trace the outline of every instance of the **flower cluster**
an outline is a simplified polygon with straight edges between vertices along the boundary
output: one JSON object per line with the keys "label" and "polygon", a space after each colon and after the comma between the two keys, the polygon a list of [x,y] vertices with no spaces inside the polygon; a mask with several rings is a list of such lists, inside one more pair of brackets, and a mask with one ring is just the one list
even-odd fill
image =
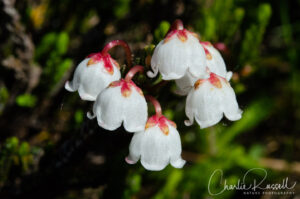
{"label": "flower cluster", "polygon": [[[156,99],[149,95],[144,96],[143,91],[132,79],[137,72],[144,73],[144,67],[139,65],[132,67],[122,79],[119,64],[110,55],[108,51],[115,46],[119,45],[124,48],[127,56],[128,68],[132,65],[130,48],[125,41],[116,40],[107,44],[101,52],[91,54],[78,65],[75,71],[73,80],[64,84],[67,90],[73,92],[77,90],[82,100],[94,101],[93,110],[87,114],[89,119],[97,118],[98,125],[107,130],[113,131],[122,126],[126,131],[134,133],[129,148],[129,154],[125,159],[127,163],[134,164],[140,159],[142,165],[149,170],[163,170],[169,163],[176,168],[182,168],[186,161],[181,158],[181,140],[175,123],[164,116],[159,103]],[[155,77],[159,72],[164,80],[175,80],[177,87],[177,93],[181,95],[187,95],[185,112],[189,120],[185,121],[186,126],[193,125],[194,118],[202,129],[214,125],[220,121],[224,114],[230,120],[237,120],[241,118],[241,111],[238,106],[235,94],[229,83],[232,73],[227,71],[223,59],[218,51],[208,42],[201,42],[196,33],[186,30],[180,20],[176,20],[171,27],[166,36],[155,48],[151,61],[152,72],[148,70],[147,75],[151,78]],[[148,118],[148,108],[146,100],[154,105],[156,114]]]}
{"label": "flower cluster", "polygon": [[159,43],[155,49],[151,61],[151,65],[153,72],[148,72],[148,77],[153,77],[157,75],[158,71],[161,73],[164,80],[175,80],[177,87],[177,93],[181,95],[187,95],[185,112],[189,120],[184,122],[187,126],[192,125],[194,120],[199,124],[202,129],[216,124],[223,118],[223,114],[230,120],[234,121],[241,118],[242,111],[239,109],[235,94],[228,81],[230,80],[233,72],[227,72],[224,61],[218,50],[214,48],[210,42],[203,42],[198,39],[197,35],[183,28],[183,24],[180,20],[176,20],[167,34],[164,40]]}

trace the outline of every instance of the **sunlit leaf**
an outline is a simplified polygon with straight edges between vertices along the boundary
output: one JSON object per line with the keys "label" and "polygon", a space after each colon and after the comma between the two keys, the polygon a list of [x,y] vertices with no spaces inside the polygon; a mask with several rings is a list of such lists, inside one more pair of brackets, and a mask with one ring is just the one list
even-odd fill
{"label": "sunlit leaf", "polygon": [[17,96],[16,101],[17,105],[23,107],[30,107],[30,108],[35,106],[37,101],[37,97],[33,95],[29,94],[25,94]]}

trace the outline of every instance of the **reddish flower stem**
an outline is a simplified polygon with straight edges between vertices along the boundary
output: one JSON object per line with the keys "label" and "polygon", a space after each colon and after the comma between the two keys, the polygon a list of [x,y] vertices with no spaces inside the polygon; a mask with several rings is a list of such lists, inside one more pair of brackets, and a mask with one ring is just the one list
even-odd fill
{"label": "reddish flower stem", "polygon": [[173,23],[170,28],[172,30],[183,30],[184,28],[183,23],[180,19],[176,19]]}
{"label": "reddish flower stem", "polygon": [[184,28],[183,23],[180,19],[176,19],[171,26],[168,31],[166,35],[168,35],[171,31],[178,30],[183,30]]}
{"label": "reddish flower stem", "polygon": [[162,110],[159,102],[153,97],[149,95],[146,95],[145,97],[147,101],[150,101],[153,105],[155,109],[156,115],[160,117],[161,115],[162,117]]}
{"label": "reddish flower stem", "polygon": [[130,81],[137,72],[142,72],[144,71],[144,67],[140,65],[135,65],[135,66],[131,68],[128,72],[125,77],[125,81]]}
{"label": "reddish flower stem", "polygon": [[126,55],[127,62],[129,67],[133,66],[132,65],[132,59],[131,54],[132,54],[128,44],[124,41],[120,40],[114,40],[112,41],[107,44],[106,44],[101,53],[103,56],[107,54],[109,50],[116,46],[122,46],[124,48]]}

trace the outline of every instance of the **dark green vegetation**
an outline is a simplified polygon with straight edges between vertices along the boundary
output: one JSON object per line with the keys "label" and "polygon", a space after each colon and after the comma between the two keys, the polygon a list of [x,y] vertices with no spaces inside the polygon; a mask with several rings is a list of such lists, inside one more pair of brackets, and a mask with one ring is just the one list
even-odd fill
{"label": "dark green vegetation", "polygon": [[[93,1],[87,0],[26,1],[0,0],[0,163],[0,198],[45,199],[51,198],[64,199],[125,198],[208,198],[208,180],[215,169],[222,169],[228,184],[235,184],[249,169],[257,167],[268,169],[268,176],[264,183],[281,183],[283,178],[289,177],[291,183],[300,179],[300,142],[299,138],[300,124],[300,89],[299,44],[300,23],[297,17],[299,10],[299,1],[211,0],[172,1],[136,0],[109,0]],[[181,18],[187,28],[201,34],[201,38],[213,42],[224,42],[228,48],[223,54],[228,70],[235,72],[231,83],[237,94],[238,101],[244,112],[242,120],[235,122],[223,121],[214,127],[202,130],[196,125],[189,127],[182,125],[185,119],[184,108],[185,98],[165,91],[174,89],[174,83],[170,82],[154,91],[164,110],[164,114],[177,123],[183,146],[183,156],[188,162],[181,171],[171,167],[159,172],[147,172],[139,165],[127,165],[124,160],[132,134],[127,133],[122,129],[112,133],[99,128],[95,120],[89,121],[86,117],[86,111],[91,109],[93,103],[80,100],[78,93],[69,93],[63,87],[66,80],[71,78],[74,67],[89,53],[100,51],[105,43],[114,39],[122,39],[129,43],[135,55],[135,63],[145,65],[145,59],[155,44],[163,38],[171,22],[177,18]],[[242,191],[226,191],[213,198],[244,198]],[[125,63],[125,56],[122,49],[111,50],[111,55],[121,63]],[[223,187],[216,179],[211,181],[211,190],[218,193]],[[248,183],[253,183],[253,179],[262,179],[262,172],[252,172],[248,179]],[[270,198],[292,198],[296,195],[282,196],[270,195]],[[267,198],[260,194],[250,197],[255,198]],[[300,189],[298,184],[294,190],[296,194]],[[144,81],[142,75],[137,81]]]}

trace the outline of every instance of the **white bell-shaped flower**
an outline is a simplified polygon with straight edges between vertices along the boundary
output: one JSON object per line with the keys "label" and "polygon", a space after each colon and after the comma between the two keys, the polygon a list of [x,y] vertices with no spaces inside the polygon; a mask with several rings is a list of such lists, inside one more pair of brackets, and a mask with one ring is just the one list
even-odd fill
{"label": "white bell-shaped flower", "polygon": [[127,43],[121,40],[114,40],[105,45],[105,46],[101,52],[91,54],[78,65],[75,71],[73,80],[71,82],[67,81],[65,85],[65,89],[71,92],[74,92],[78,90],[80,97],[84,100],[95,101],[98,94],[112,82],[120,79],[121,77],[119,64],[107,53],[112,48],[116,46],[122,46],[125,50],[127,61],[130,67],[132,62],[131,59],[131,51]]}
{"label": "white bell-shaped flower", "polygon": [[[214,48],[212,44],[209,42],[200,42],[204,49],[206,56],[206,65],[208,70],[207,70],[227,79],[228,81],[230,80],[232,76],[232,72],[231,71],[227,72],[225,63],[221,55],[218,50]],[[198,76],[194,76],[190,73],[186,73],[183,77],[175,81],[178,89],[177,89],[176,93],[180,95],[187,95],[188,93],[192,88],[195,82],[199,79],[204,79],[208,76],[206,75]]]}
{"label": "white bell-shaped flower", "polygon": [[151,65],[153,72],[148,71],[148,76],[152,78],[156,76],[160,72],[164,80],[178,79],[184,76],[188,72],[195,76],[200,76],[205,73],[205,53],[203,48],[199,42],[196,34],[184,29],[181,21],[176,20],[164,40],[160,41],[156,47],[154,51],[153,55],[151,59]]}
{"label": "white bell-shaped flower", "polygon": [[121,76],[119,68],[119,64],[108,54],[104,56],[100,53],[96,53],[89,56],[80,63],[77,67],[75,71],[73,79],[71,82],[67,81],[65,85],[65,89],[71,92],[74,92],[78,90],[80,97],[84,100],[95,101],[98,94],[112,82],[120,79]]}
{"label": "white bell-shaped flower", "polygon": [[143,166],[148,170],[162,170],[170,163],[173,167],[178,168],[182,168],[186,161],[181,158],[181,142],[179,134],[176,128],[176,124],[172,121],[168,120],[165,116],[161,115],[161,109],[159,103],[152,97],[148,96],[155,106],[156,111],[156,115],[149,118],[146,125],[144,130],[135,133],[131,141],[129,149],[129,155],[125,158],[126,162],[130,164],[134,164],[140,159]]}
{"label": "white bell-shaped flower", "polygon": [[93,106],[93,114],[89,113],[87,114],[90,119],[97,117],[97,119],[99,126],[107,130],[113,131],[118,128],[123,124],[126,131],[130,132],[134,132],[143,130],[145,126],[147,119],[148,114],[147,111],[147,104],[144,96],[142,91],[131,79],[133,75],[130,71],[134,70],[138,66],[136,66],[130,70],[125,79],[118,81],[113,82],[97,96],[97,98]]}
{"label": "white bell-shaped flower", "polygon": [[201,128],[205,128],[217,124],[222,118],[224,114],[230,121],[240,120],[242,112],[239,108],[234,91],[226,79],[213,73],[210,73],[210,77],[207,79],[201,79],[197,80],[187,97],[185,110],[186,114],[189,119],[184,123],[188,126],[193,124],[194,118]]}

